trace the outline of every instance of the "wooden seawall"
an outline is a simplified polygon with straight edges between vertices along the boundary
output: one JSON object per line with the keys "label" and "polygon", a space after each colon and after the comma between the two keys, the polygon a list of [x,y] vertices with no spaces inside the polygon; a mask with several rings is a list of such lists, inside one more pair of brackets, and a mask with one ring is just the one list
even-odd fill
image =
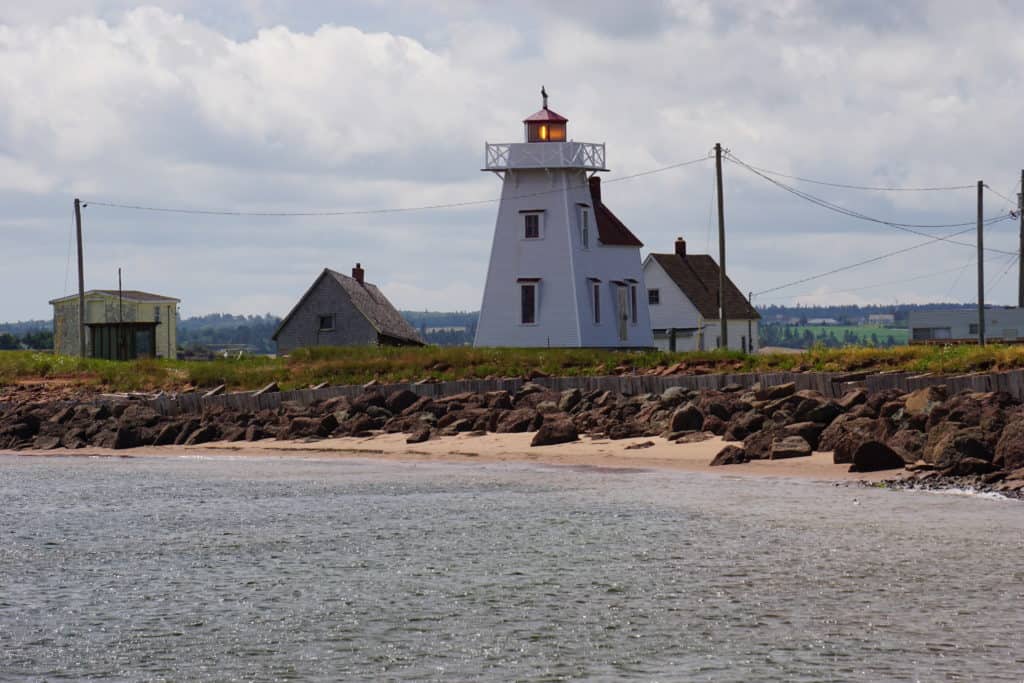
{"label": "wooden seawall", "polygon": [[[1003,372],[956,375],[919,374],[903,372],[869,374],[861,373],[784,372],[698,375],[562,377],[536,378],[532,382],[559,391],[575,388],[585,391],[608,390],[627,395],[662,392],[670,387],[681,387],[687,389],[720,389],[728,385],[752,386],[756,383],[767,386],[793,382],[798,389],[814,389],[829,397],[838,397],[850,389],[862,387],[871,392],[892,389],[911,391],[930,385],[946,385],[951,393],[967,390],[976,391],[1005,391],[1024,401],[1024,369]],[[224,408],[245,412],[279,408],[285,401],[306,405],[340,396],[354,397],[367,390],[362,385],[341,385],[315,389],[307,389],[257,394],[253,392],[230,393],[207,397],[197,393],[161,396],[150,400],[148,404],[164,415],[199,413],[210,409]],[[503,390],[514,393],[528,380],[517,379],[465,380],[422,384],[406,383],[374,385],[371,389],[387,393],[406,388],[420,396],[439,397],[468,392],[478,393]]]}

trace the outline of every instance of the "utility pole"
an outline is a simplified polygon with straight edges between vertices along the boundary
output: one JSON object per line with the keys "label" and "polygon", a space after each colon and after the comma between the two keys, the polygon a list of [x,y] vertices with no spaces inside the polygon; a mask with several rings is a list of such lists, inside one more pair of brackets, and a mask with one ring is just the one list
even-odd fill
{"label": "utility pole", "polygon": [[725,300],[726,276],[726,254],[722,165],[722,148],[720,143],[715,143],[716,168],[717,196],[719,238],[719,266],[720,270],[719,281],[720,348],[728,348],[728,335]]}
{"label": "utility pole", "polygon": [[985,346],[984,284],[983,231],[983,191],[984,185],[983,181],[978,181],[977,186],[977,250],[978,272],[978,338],[979,346]]}
{"label": "utility pole", "polygon": [[79,351],[82,358],[86,358],[85,316],[83,257],[82,224],[81,217],[81,204],[79,198],[74,198],[74,209],[76,225],[77,247],[78,277],[79,301]]}
{"label": "utility pole", "polygon": [[1021,170],[1021,190],[1018,194],[1018,211],[1020,224],[1019,231],[1019,252],[1018,267],[1019,271],[1018,280],[1018,307],[1024,308],[1024,169]]}

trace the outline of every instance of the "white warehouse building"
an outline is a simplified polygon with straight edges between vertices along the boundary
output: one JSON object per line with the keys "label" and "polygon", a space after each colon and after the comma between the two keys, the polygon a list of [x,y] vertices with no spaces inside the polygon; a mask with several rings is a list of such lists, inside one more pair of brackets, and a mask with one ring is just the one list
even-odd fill
{"label": "white warehouse building", "polygon": [[[908,314],[909,339],[913,342],[923,342],[947,340],[954,341],[977,340],[979,333],[979,316],[977,308],[962,308],[958,309],[912,310]],[[1012,342],[1024,339],[1024,309],[1015,307],[986,307],[985,312],[985,336],[987,341],[997,342],[1002,341]]]}

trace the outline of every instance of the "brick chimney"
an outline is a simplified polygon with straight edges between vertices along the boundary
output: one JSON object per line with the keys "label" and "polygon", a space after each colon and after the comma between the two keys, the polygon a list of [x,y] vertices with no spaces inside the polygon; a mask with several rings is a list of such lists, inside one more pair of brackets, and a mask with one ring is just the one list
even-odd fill
{"label": "brick chimney", "polygon": [[601,178],[596,175],[589,178],[589,187],[592,198],[595,205],[601,202]]}
{"label": "brick chimney", "polygon": [[352,270],[352,278],[356,280],[360,284],[364,284],[364,270],[358,262]]}
{"label": "brick chimney", "polygon": [[675,253],[682,257],[686,257],[686,241],[681,237],[677,237],[675,241]]}

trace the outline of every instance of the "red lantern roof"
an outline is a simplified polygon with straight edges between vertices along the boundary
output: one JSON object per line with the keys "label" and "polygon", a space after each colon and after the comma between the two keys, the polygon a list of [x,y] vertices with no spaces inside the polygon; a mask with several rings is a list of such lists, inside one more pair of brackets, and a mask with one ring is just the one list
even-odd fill
{"label": "red lantern roof", "polygon": [[541,110],[535,113],[523,120],[524,123],[537,122],[552,122],[563,123],[568,121],[568,119],[545,107]]}

